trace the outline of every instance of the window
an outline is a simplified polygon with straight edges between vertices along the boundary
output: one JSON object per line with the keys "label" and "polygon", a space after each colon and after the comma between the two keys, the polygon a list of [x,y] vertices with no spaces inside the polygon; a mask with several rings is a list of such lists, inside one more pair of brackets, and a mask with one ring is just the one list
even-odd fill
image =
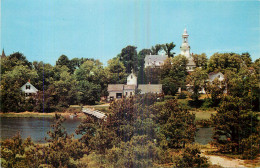
{"label": "window", "polygon": [[127,92],[125,94],[127,97]]}
{"label": "window", "polygon": [[131,74],[131,79],[133,79],[133,76]]}
{"label": "window", "polygon": [[29,89],[30,89],[30,85],[26,85],[26,90]]}
{"label": "window", "polygon": [[218,78],[220,78],[220,75],[218,75]]}
{"label": "window", "polygon": [[130,92],[130,95],[132,95],[132,92]]}

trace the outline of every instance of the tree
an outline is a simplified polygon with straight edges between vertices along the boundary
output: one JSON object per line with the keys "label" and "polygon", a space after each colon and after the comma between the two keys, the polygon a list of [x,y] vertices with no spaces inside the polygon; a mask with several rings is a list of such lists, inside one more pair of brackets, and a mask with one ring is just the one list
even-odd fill
{"label": "tree", "polygon": [[169,100],[163,105],[159,105],[155,106],[154,110],[156,115],[157,123],[159,123],[159,142],[160,146],[164,148],[164,149],[169,148],[177,148],[186,147],[184,146],[188,143],[194,142],[195,138],[196,127],[194,123],[195,119],[195,115],[179,107],[177,100],[173,99],[174,100]]}
{"label": "tree", "polygon": [[136,72],[138,71],[138,65],[137,67],[138,63],[137,53],[136,49],[138,48],[134,46],[130,46],[130,45],[126,47],[121,50],[120,57],[120,62],[121,60],[126,68],[126,73],[131,73],[131,72],[133,69],[135,73]]}
{"label": "tree", "polygon": [[152,46],[151,51],[152,51],[152,55],[158,55],[159,53],[163,48],[162,49],[163,45],[159,44],[154,45],[156,46]]}
{"label": "tree", "polygon": [[69,67],[69,73],[72,74],[73,73],[75,69],[68,57],[65,55],[61,55],[56,62],[56,66],[61,66],[59,67],[66,66],[68,69]]}
{"label": "tree", "polygon": [[208,72],[221,71],[223,74],[225,70],[230,70],[234,72],[238,72],[242,64],[241,56],[239,54],[231,53],[214,53],[210,58],[208,64],[208,69],[207,67]]}
{"label": "tree", "polygon": [[212,104],[212,106],[218,106],[218,105],[223,97],[224,96],[224,92],[226,88],[225,81],[220,81],[216,78],[212,83],[207,83],[206,90],[206,92],[209,92],[211,96]]}
{"label": "tree", "polygon": [[170,95],[174,96],[177,92],[178,90],[178,86],[176,84],[177,82],[172,79],[173,78],[167,77],[162,80],[161,81],[162,87],[164,94]]}
{"label": "tree", "polygon": [[206,83],[207,78],[208,80],[208,76],[205,70],[203,70],[200,68],[196,68],[191,74],[187,76],[187,81],[190,87],[190,89],[192,92],[191,97],[193,101],[197,102],[199,100],[200,94],[200,92],[204,87],[205,89]]}
{"label": "tree", "polygon": [[220,152],[225,152],[234,154],[239,153],[243,153],[243,147],[241,144],[242,140],[247,138],[251,135],[257,132],[258,119],[257,118],[257,113],[250,111],[250,105],[243,102],[248,102],[247,98],[243,98],[228,96],[223,99],[220,107],[216,115],[211,117],[214,127],[214,133],[213,137],[214,141],[213,143],[216,144]]}
{"label": "tree", "polygon": [[126,71],[125,68],[124,64],[121,62],[120,62],[119,58],[113,58],[115,59],[111,59],[108,61],[108,65],[106,69],[104,70],[108,72],[108,83],[115,84],[121,84],[125,83],[126,79],[126,75],[128,75],[124,72]]}
{"label": "tree", "polygon": [[55,81],[54,82],[55,90],[58,102],[58,107],[69,107],[69,106],[76,96],[76,90],[75,85],[76,87],[76,81],[74,77],[69,73],[69,69],[65,66],[61,66],[63,67],[55,67],[58,69],[59,75],[58,73],[59,79]]}
{"label": "tree", "polygon": [[159,67],[149,67],[145,68],[145,80],[148,85],[148,83],[153,84],[158,84],[160,82],[161,70]]}
{"label": "tree", "polygon": [[145,60],[144,62],[146,55],[152,54],[150,53],[153,52],[149,49],[142,49],[138,54],[138,76],[137,80],[138,78],[138,83],[140,84],[144,84],[145,82],[145,73],[144,68]]}
{"label": "tree", "polygon": [[196,67],[200,67],[204,70],[207,69],[207,60],[208,62],[206,54],[204,53],[200,54],[192,54],[192,56],[193,60],[196,65]]}
{"label": "tree", "polygon": [[172,42],[171,43],[167,43],[164,45],[162,47],[165,52],[168,56],[169,57],[174,57],[174,54],[176,53],[172,52],[172,51],[176,45]]}

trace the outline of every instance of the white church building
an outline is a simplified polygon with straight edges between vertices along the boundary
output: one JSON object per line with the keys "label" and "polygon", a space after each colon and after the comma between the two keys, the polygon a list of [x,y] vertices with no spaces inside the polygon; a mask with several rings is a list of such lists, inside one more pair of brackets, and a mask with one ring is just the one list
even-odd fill
{"label": "white church building", "polygon": [[[194,69],[196,66],[193,60],[192,55],[190,52],[190,46],[188,42],[188,38],[189,36],[187,32],[187,29],[185,28],[183,33],[182,36],[182,44],[180,48],[180,54],[184,56],[188,59],[188,62],[187,67],[186,67],[188,72],[194,71]],[[164,61],[169,57],[166,55],[146,55],[145,60],[145,68],[150,67],[161,67],[164,63]]]}

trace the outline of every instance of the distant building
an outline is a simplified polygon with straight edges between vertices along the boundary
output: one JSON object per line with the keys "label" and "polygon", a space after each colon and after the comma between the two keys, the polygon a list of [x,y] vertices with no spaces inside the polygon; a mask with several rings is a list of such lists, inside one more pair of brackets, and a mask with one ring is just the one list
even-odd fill
{"label": "distant building", "polygon": [[220,72],[212,72],[208,74],[208,80],[211,84],[216,78],[220,81],[223,81],[224,79],[224,75]]}
{"label": "distant building", "polygon": [[150,67],[161,67],[164,63],[164,61],[169,57],[166,55],[146,55],[145,60],[145,66],[144,66],[145,68]]}
{"label": "distant building", "polygon": [[3,48],[1,58],[5,58],[6,56],[4,50]]}
{"label": "distant building", "polygon": [[119,99],[123,97],[128,97],[134,95],[137,87],[137,79],[136,75],[132,72],[127,78],[127,84],[108,84],[108,92],[109,94],[108,99],[111,100],[115,99]]}
{"label": "distant building", "polygon": [[192,55],[190,53],[190,46],[188,42],[188,38],[189,36],[186,29],[185,27],[184,32],[182,35],[182,44],[180,48],[181,52],[180,54],[184,56],[188,59],[188,62],[187,67],[186,67],[188,72],[194,71],[194,69],[196,66],[196,65],[193,60]]}
{"label": "distant building", "polygon": [[137,79],[136,75],[132,72],[127,78],[127,84],[108,84],[108,91],[109,95],[108,97],[108,101],[110,100],[119,99],[125,97],[129,97],[135,95],[137,88],[140,90],[141,94],[150,93],[155,93],[159,94],[162,93],[162,85],[160,84],[149,84],[137,85]]}
{"label": "distant building", "polygon": [[24,93],[26,97],[32,96],[37,94],[38,90],[38,89],[35,88],[30,82],[29,80],[28,82],[21,87],[22,92]]}

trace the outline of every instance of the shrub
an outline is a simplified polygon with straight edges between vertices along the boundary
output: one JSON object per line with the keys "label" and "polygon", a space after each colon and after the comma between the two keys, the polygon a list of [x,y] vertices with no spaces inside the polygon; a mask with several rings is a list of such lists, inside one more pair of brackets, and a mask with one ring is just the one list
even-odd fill
{"label": "shrub", "polygon": [[164,100],[168,100],[175,99],[175,97],[171,95],[166,95],[165,97],[164,95]]}
{"label": "shrub", "polygon": [[198,125],[204,128],[206,128],[210,127],[212,123],[211,120],[207,119],[204,119],[196,121],[196,125]]}
{"label": "shrub", "polygon": [[187,94],[186,94],[183,92],[181,92],[177,97],[177,99],[186,99],[187,98]]}
{"label": "shrub", "polygon": [[199,148],[198,145],[194,145],[188,144],[183,150],[180,156],[175,157],[174,162],[176,167],[188,168],[193,167],[209,167],[209,165],[206,157],[200,155],[201,153]]}

